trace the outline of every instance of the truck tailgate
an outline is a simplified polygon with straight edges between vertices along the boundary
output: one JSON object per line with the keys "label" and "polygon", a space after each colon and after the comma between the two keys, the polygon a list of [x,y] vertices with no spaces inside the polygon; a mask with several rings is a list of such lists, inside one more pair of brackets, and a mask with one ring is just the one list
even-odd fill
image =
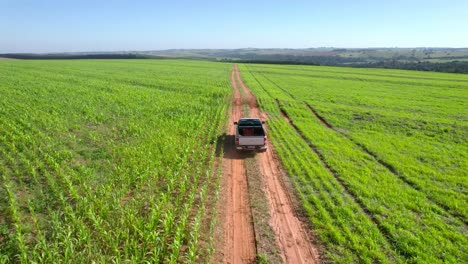
{"label": "truck tailgate", "polygon": [[254,136],[250,137],[246,136],[243,136],[239,137],[239,145],[244,146],[251,146],[255,145],[256,146],[260,145],[264,145],[264,137],[262,136]]}

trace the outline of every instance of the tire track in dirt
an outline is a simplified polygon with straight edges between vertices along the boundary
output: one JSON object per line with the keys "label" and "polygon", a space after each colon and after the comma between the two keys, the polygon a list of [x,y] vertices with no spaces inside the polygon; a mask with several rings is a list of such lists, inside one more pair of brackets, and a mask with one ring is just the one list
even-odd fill
{"label": "tire track in dirt", "polygon": [[228,132],[224,149],[223,166],[223,175],[222,188],[224,204],[223,208],[224,220],[223,226],[224,232],[224,245],[222,262],[235,264],[240,263],[253,263],[256,257],[256,245],[249,198],[247,177],[245,173],[245,166],[242,157],[235,148],[232,135],[235,135],[235,126],[233,122],[238,120],[242,115],[242,97],[236,82],[234,70],[231,73],[231,83],[234,90],[233,103],[229,119]]}
{"label": "tire track in dirt", "polygon": [[[317,249],[311,242],[311,240],[303,224],[295,214],[293,203],[282,181],[283,173],[280,167],[278,159],[273,152],[271,143],[268,140],[268,148],[266,152],[258,153],[257,158],[264,186],[263,187],[268,198],[271,218],[270,223],[275,233],[277,243],[279,247],[282,259],[284,263],[319,263],[319,254]],[[238,67],[235,65],[233,68],[233,75],[235,72],[235,77],[248,98],[251,116],[263,119],[267,119],[266,114],[260,111],[255,97],[242,81]]]}

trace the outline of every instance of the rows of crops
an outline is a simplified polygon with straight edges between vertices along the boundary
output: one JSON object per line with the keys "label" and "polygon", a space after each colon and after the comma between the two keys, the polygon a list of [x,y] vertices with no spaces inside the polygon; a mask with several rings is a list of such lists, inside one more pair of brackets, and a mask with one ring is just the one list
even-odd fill
{"label": "rows of crops", "polygon": [[229,82],[230,64],[182,61],[110,61],[1,61],[0,67],[0,262],[81,263],[106,263],[127,260],[134,262],[171,263],[200,261],[208,256],[212,247],[213,218],[219,183],[219,173],[212,168],[216,158],[217,137],[224,128],[231,89]]}
{"label": "rows of crops", "polygon": [[331,261],[345,263],[368,262],[381,262],[468,263],[468,232],[467,228],[468,180],[466,173],[468,169],[468,121],[467,117],[468,87],[468,76],[391,70],[348,69],[344,68],[299,66],[241,65],[242,78],[256,95],[260,105],[269,117],[270,136],[282,162],[289,174],[320,242],[325,246],[325,257]]}

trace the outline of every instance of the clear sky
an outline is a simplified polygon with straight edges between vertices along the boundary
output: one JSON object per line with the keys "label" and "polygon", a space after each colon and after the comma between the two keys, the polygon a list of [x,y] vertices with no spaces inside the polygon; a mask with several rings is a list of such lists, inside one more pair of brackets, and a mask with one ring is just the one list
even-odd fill
{"label": "clear sky", "polygon": [[281,1],[229,0],[203,0],[193,1],[171,0],[166,1],[148,0],[0,0],[0,53],[13,52],[52,52],[153,50],[179,48],[244,48],[248,47],[265,48],[355,47],[468,47],[468,0],[394,0],[390,1],[376,0],[372,1],[356,0],[285,0]]}

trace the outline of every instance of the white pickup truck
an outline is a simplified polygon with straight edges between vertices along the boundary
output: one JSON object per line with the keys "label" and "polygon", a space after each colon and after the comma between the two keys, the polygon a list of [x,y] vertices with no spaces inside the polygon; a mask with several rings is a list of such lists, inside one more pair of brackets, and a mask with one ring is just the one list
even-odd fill
{"label": "white pickup truck", "polygon": [[238,122],[234,122],[234,125],[237,125],[236,131],[235,140],[236,149],[241,150],[261,150],[263,151],[267,149],[266,140],[266,135],[265,131],[263,127],[264,122],[257,118],[241,118]]}

